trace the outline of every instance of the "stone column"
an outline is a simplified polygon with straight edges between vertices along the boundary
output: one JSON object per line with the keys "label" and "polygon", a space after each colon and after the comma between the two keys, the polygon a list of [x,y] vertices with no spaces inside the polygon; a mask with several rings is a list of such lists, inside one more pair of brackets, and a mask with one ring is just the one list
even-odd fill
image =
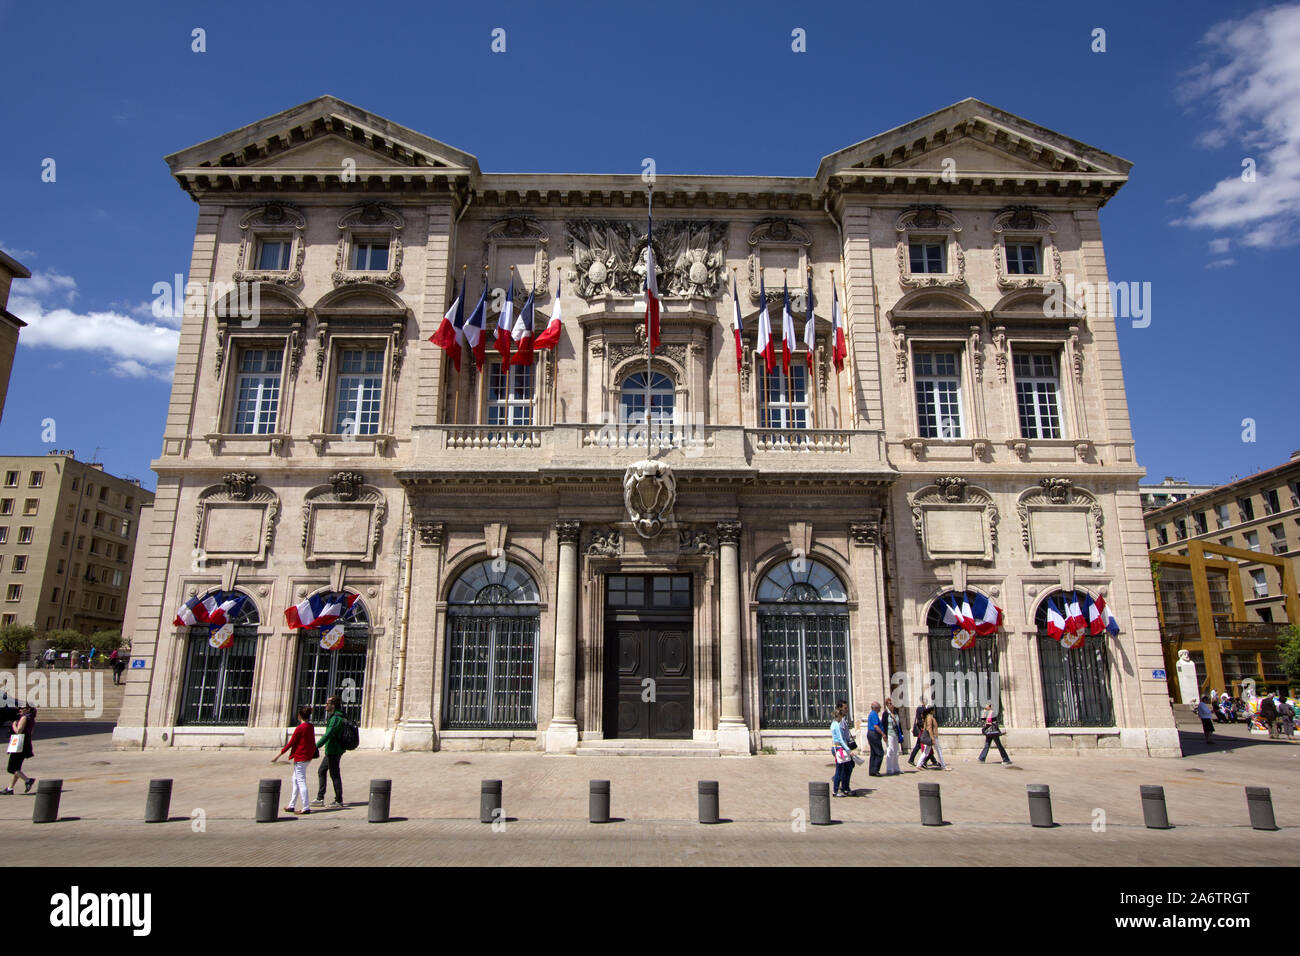
{"label": "stone column", "polygon": [[741,662],[741,599],[739,587],[739,539],[741,524],[737,521],[718,522],[720,593],[720,714],[717,736],[719,750],[729,753],[750,754],[750,735],[743,716]]}
{"label": "stone column", "polygon": [[546,735],[546,752],[575,752],[578,740],[578,731],[575,717],[578,583],[578,547],[580,524],[576,520],[557,521],[556,530],[559,546],[556,598],[556,618],[554,672],[554,699],[552,717]]}

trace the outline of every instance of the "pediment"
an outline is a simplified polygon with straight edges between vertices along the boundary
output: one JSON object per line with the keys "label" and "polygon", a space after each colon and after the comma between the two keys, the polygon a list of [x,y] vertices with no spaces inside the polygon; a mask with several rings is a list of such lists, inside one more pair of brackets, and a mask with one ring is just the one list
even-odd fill
{"label": "pediment", "polygon": [[[250,167],[286,167],[300,169],[340,169],[346,160],[351,159],[358,169],[381,168],[390,168],[395,165],[393,157],[376,151],[358,143],[354,140],[334,133],[328,133],[323,136],[262,157],[256,158],[245,164]],[[413,157],[405,157],[406,161],[399,165],[414,166]],[[438,164],[436,160],[432,165],[450,165],[446,163]]]}
{"label": "pediment", "polygon": [[972,137],[966,136],[952,142],[914,154],[897,163],[896,168],[943,172],[946,160],[953,160],[948,168],[972,171],[1015,171],[1031,173],[1051,170],[1050,166],[979,142]]}

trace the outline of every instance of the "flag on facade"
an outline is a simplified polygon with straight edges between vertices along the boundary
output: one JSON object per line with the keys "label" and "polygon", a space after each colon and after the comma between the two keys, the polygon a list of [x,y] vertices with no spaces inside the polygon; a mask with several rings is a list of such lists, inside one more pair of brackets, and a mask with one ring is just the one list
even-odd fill
{"label": "flag on facade", "polygon": [[788,377],[790,373],[790,362],[791,356],[795,349],[794,322],[790,306],[788,287],[788,281],[785,281],[783,291],[782,338],[782,366],[784,374]]}
{"label": "flag on facade", "polygon": [[815,323],[811,270],[809,270],[808,280],[806,310],[807,316],[804,328],[803,340],[807,349],[806,356],[806,363],[811,380],[813,368],[814,353],[816,346]]}
{"label": "flag on facade", "polygon": [[534,348],[538,350],[549,349],[554,349],[558,344],[562,328],[562,315],[561,296],[562,278],[557,282],[557,286],[553,301],[553,311],[546,327],[534,340]]}
{"label": "flag on facade", "polygon": [[501,356],[504,366],[509,364],[512,340],[511,336],[514,318],[514,272],[512,267],[509,286],[502,310],[498,316],[494,336],[494,346]]}
{"label": "flag on facade", "polygon": [[772,340],[770,316],[763,279],[760,273],[760,296],[761,306],[759,318],[757,341],[757,346],[764,359],[766,373],[770,375],[773,370],[775,363],[774,349]]}
{"label": "flag on facade", "polygon": [[535,288],[530,290],[529,295],[514,324],[512,331],[512,339],[515,344],[515,353],[509,363],[513,365],[532,365],[534,357]]}
{"label": "flag on facade", "polygon": [[843,371],[847,350],[847,346],[842,317],[838,304],[837,291],[833,282],[832,323],[832,357],[837,373]]}
{"label": "flag on facade", "polygon": [[1065,602],[1064,612],[1065,618],[1065,629],[1068,634],[1075,634],[1083,632],[1086,627],[1086,619],[1077,592],[1072,592]]}
{"label": "flag on facade", "polygon": [[1118,634],[1120,629],[1117,621],[1107,606],[1103,597],[1099,596],[1094,600],[1089,601],[1088,614],[1088,632],[1094,635],[1100,635],[1104,630],[1113,636]]}
{"label": "flag on facade", "polygon": [[336,651],[341,649],[343,645],[345,636],[345,626],[340,622],[328,628],[322,628],[321,633],[320,646],[324,649],[330,651]]}
{"label": "flag on facade", "polygon": [[1046,623],[1048,636],[1058,641],[1064,636],[1066,621],[1062,612],[1053,599],[1047,598],[1047,618]]}
{"label": "flag on facade", "polygon": [[735,345],[737,368],[738,373],[742,371],[743,367],[742,320],[734,273],[733,276],[733,329]]}
{"label": "flag on facade", "polygon": [[465,283],[463,278],[460,291],[456,296],[454,301],[441,321],[437,329],[430,338],[431,342],[450,354],[453,365],[458,372],[461,364],[461,345],[463,338],[461,330],[464,323],[463,296]]}
{"label": "flag on facade", "polygon": [[1003,611],[995,605],[989,598],[982,594],[976,593],[971,603],[971,609],[975,632],[982,636],[992,635],[1003,624]]}
{"label": "flag on facade", "polygon": [[660,306],[652,239],[652,212],[648,220],[645,291],[646,301],[646,327],[651,355],[658,349],[660,342]]}
{"label": "flag on facade", "polygon": [[305,628],[314,628],[327,629],[341,618],[351,608],[358,598],[358,594],[346,592],[331,593],[325,592],[312,595],[285,611],[286,620],[290,629]]}
{"label": "flag on facade", "polygon": [[475,308],[464,325],[463,336],[465,342],[474,358],[476,368],[481,372],[485,361],[486,343],[487,336],[486,329],[486,297],[488,289],[488,284],[485,274],[483,291]]}
{"label": "flag on facade", "polygon": [[974,645],[976,634],[975,630],[967,626],[967,621],[954,593],[951,598],[943,601],[944,610],[943,617],[944,623],[952,629],[952,646],[957,649],[966,649]]}
{"label": "flag on facade", "polygon": [[223,601],[221,592],[213,592],[202,598],[196,596],[189,598],[176,614],[173,626],[182,627],[196,626],[204,623],[212,628],[218,628],[237,615],[247,597],[236,592]]}

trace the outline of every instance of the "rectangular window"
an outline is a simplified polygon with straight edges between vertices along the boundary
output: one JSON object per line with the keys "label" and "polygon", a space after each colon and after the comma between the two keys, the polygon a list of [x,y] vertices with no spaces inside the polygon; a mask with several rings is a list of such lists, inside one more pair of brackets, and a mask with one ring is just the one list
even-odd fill
{"label": "rectangular window", "polygon": [[1035,243],[1006,243],[1007,271],[1009,275],[1033,275],[1042,274],[1039,259],[1039,246]]}
{"label": "rectangular window", "polygon": [[352,269],[356,271],[387,271],[389,258],[389,243],[387,239],[355,239],[353,247],[353,256]]}
{"label": "rectangular window", "polygon": [[89,509],[83,509],[81,516],[81,523],[86,525],[89,521]]}
{"label": "rectangular window", "polygon": [[1271,537],[1271,549],[1274,554],[1279,554],[1284,553],[1287,549],[1285,527],[1280,524],[1269,526],[1269,530]]}
{"label": "rectangular window", "polygon": [[126,519],[122,519],[121,524],[121,535],[124,537],[130,537],[130,520]]}
{"label": "rectangular window", "polygon": [[177,722],[186,725],[248,725],[257,643],[256,626],[236,626],[232,644],[224,649],[211,648],[207,627],[192,629],[188,642],[181,707]]}
{"label": "rectangular window", "polygon": [[30,473],[29,480],[29,487],[37,488],[43,486],[43,471],[35,471]]}
{"label": "rectangular window", "polygon": [[16,573],[26,573],[28,556],[24,554],[16,554],[13,556],[11,570]]}
{"label": "rectangular window", "polygon": [[287,271],[289,267],[290,256],[292,245],[291,238],[264,238],[259,242],[256,268],[260,271]]}
{"label": "rectangular window", "polygon": [[313,713],[323,715],[327,697],[338,692],[339,687],[348,687],[352,692],[342,704],[340,709],[344,717],[357,723],[361,720],[364,691],[369,629],[365,624],[346,626],[343,647],[335,651],[324,650],[320,645],[320,636],[317,630],[300,631],[301,636],[298,645],[297,689],[293,700],[312,707]]}
{"label": "rectangular window", "polygon": [[6,626],[16,624],[16,614],[8,613],[0,617],[0,623]]}
{"label": "rectangular window", "polygon": [[1258,532],[1250,531],[1245,533],[1246,546],[1249,550],[1256,551],[1260,551],[1260,545]]}
{"label": "rectangular window", "polygon": [[1203,535],[1208,533],[1208,520],[1206,512],[1202,511],[1194,513],[1194,518],[1197,535]]}
{"label": "rectangular window", "polygon": [[15,471],[6,472],[5,483],[5,487],[17,487],[19,483],[19,472]]}
{"label": "rectangular window", "polygon": [[[487,411],[487,424],[497,426],[530,426],[533,421],[534,365],[514,365],[504,368],[499,360],[488,364]],[[640,410],[644,414],[644,402]]]}
{"label": "rectangular window", "polygon": [[942,241],[911,241],[909,245],[910,271],[914,274],[943,274],[947,272],[945,260],[946,243]]}
{"label": "rectangular window", "polygon": [[6,596],[6,600],[10,602],[15,602],[21,599],[22,586],[18,584],[10,584],[7,589]]}
{"label": "rectangular window", "polygon": [[1248,521],[1254,519],[1254,514],[1253,503],[1249,497],[1238,497],[1237,502],[1241,521]]}
{"label": "rectangular window", "polygon": [[6,543],[8,538],[8,526],[0,526],[0,544]]}
{"label": "rectangular window", "polygon": [[60,591],[60,587],[54,587],[52,591],[51,600],[53,602],[57,602],[59,599]]}
{"label": "rectangular window", "polygon": [[1255,569],[1250,572],[1252,580],[1255,597],[1267,597],[1269,592],[1266,575],[1263,569]]}
{"label": "rectangular window", "polygon": [[70,532],[64,531],[62,535],[61,542],[61,547],[67,547],[69,543],[70,539]]}
{"label": "rectangular window", "polygon": [[1062,438],[1057,357],[1051,353],[1017,353],[1013,356],[1015,382],[1021,437],[1028,438],[1058,439]]}
{"label": "rectangular window", "polygon": [[1277,490],[1266,490],[1262,494],[1264,504],[1265,514],[1270,515],[1277,514],[1281,509]]}
{"label": "rectangular window", "polygon": [[1175,535],[1177,540],[1185,540],[1187,537],[1187,528],[1185,519],[1180,518],[1175,520],[1174,524],[1175,530]]}
{"label": "rectangular window", "polygon": [[444,726],[450,729],[488,728],[531,728],[536,726],[535,704],[536,686],[535,660],[539,633],[539,619],[535,613],[521,614],[515,606],[503,605],[495,607],[456,609],[448,615],[447,640],[446,692],[444,698]]}
{"label": "rectangular window", "polygon": [[1220,504],[1215,506],[1219,529],[1228,527],[1231,523],[1227,504]]}
{"label": "rectangular window", "polygon": [[32,499],[25,499],[24,508],[24,515],[29,516],[33,516],[38,513],[39,503],[39,499]]}
{"label": "rectangular window", "polygon": [[341,351],[337,382],[334,433],[348,435],[369,435],[378,433],[380,420],[384,356],[383,349],[346,349]]}
{"label": "rectangular window", "polygon": [[14,499],[10,498],[0,499],[0,515],[9,515],[13,514]]}
{"label": "rectangular window", "polygon": [[111,584],[115,588],[120,588],[123,581],[123,574],[121,570],[113,570]]}
{"label": "rectangular window", "polygon": [[79,485],[79,478],[73,477],[71,484],[71,491],[75,492],[78,491]]}
{"label": "rectangular window", "polygon": [[248,349],[241,352],[239,370],[236,379],[236,404],[233,432],[237,434],[269,434],[274,432],[277,420],[283,352],[270,349]]}
{"label": "rectangular window", "polygon": [[1168,544],[1168,534],[1166,526],[1159,526],[1156,530],[1157,541],[1158,545],[1162,546]]}
{"label": "rectangular window", "polygon": [[961,404],[961,387],[958,355],[954,353],[935,353],[919,352],[914,358],[919,436],[923,438],[960,438],[963,434]]}
{"label": "rectangular window", "polygon": [[789,376],[785,375],[780,365],[776,365],[771,374],[764,373],[760,427],[774,429],[805,429],[809,427],[809,399],[807,385],[807,369],[805,365],[792,362]]}
{"label": "rectangular window", "polygon": [[760,723],[763,728],[809,728],[828,727],[837,700],[849,700],[848,615],[839,609],[828,611],[806,605],[793,604],[786,608],[776,606],[759,614]]}
{"label": "rectangular window", "polygon": [[85,540],[84,536],[78,536],[77,540],[76,549],[79,551],[84,550],[85,546]]}

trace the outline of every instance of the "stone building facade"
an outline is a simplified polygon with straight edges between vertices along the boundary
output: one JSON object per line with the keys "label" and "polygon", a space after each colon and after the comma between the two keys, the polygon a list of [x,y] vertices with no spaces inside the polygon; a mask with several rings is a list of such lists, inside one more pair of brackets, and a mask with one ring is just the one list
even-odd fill
{"label": "stone building facade", "polygon": [[[1018,749],[1099,749],[1168,755],[1178,748],[1165,687],[1138,493],[1139,478],[1112,315],[1057,293],[1074,281],[1107,287],[1098,211],[1125,182],[1130,163],[971,99],[825,157],[813,177],[661,176],[654,188],[654,247],[664,311],[661,348],[648,360],[643,321],[647,188],[641,176],[483,174],[473,156],[327,96],[169,157],[172,174],[199,206],[187,304],[153,507],[132,587],[133,670],[115,739],[120,747],[280,744],[297,703],[341,692],[369,747],[557,751],[823,749],[832,705],[843,697],[863,720],[873,699],[938,697],[950,747],[978,744],[973,688],[985,681]],[[513,277],[517,312],[533,292],[539,331],[562,304],[563,335],[532,364],[478,368],[467,351],[458,370],[430,337],[461,290],[468,315],[486,284],[489,334]],[[1062,590],[1105,596],[1123,629],[1068,652],[1043,634],[1044,600]],[[342,651],[320,651],[316,632],[290,630],[283,610],[319,592],[358,594]],[[176,607],[213,591],[249,597],[230,648],[210,651],[204,631],[173,627]],[[1002,628],[961,651],[936,615],[948,594],[988,597],[1005,612]],[[779,349],[773,375],[754,351],[763,287]],[[779,360],[785,283],[799,349],[788,375]],[[842,373],[833,363],[832,299],[843,312],[849,352]],[[731,324],[735,288],[745,330],[739,369]],[[803,345],[810,273],[816,350]]]}

